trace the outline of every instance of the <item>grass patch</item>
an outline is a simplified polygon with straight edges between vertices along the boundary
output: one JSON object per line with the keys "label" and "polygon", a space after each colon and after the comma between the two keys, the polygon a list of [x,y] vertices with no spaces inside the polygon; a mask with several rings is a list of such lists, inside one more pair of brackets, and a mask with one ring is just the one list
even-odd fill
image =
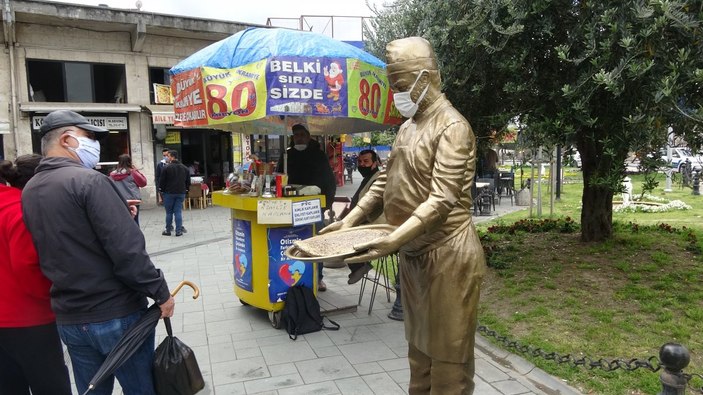
{"label": "grass patch", "polygon": [[[514,340],[557,353],[608,359],[645,359],[657,355],[662,343],[679,342],[691,351],[691,361],[686,373],[703,373],[703,333],[699,330],[703,312],[703,263],[699,240],[703,233],[703,196],[693,196],[690,189],[680,189],[675,184],[673,192],[665,194],[659,189],[654,195],[681,200],[694,208],[688,211],[660,213],[614,213],[614,237],[603,243],[582,243],[578,229],[563,230],[568,218],[580,218],[582,183],[576,180],[571,184],[564,185],[562,199],[554,204],[554,218],[558,220],[551,230],[545,224],[534,231],[521,229],[496,233],[497,226],[508,228],[526,219],[530,214],[525,210],[479,226],[490,267],[483,284],[479,314],[480,323]],[[523,355],[542,369],[565,380],[583,392],[610,395],[633,394],[652,394],[660,392],[659,374],[646,370],[604,372]],[[633,176],[636,195],[642,178]],[[703,383],[695,379],[690,383],[699,388]],[[546,209],[542,213],[549,213],[548,200],[545,196]],[[568,227],[579,227],[572,223]]]}

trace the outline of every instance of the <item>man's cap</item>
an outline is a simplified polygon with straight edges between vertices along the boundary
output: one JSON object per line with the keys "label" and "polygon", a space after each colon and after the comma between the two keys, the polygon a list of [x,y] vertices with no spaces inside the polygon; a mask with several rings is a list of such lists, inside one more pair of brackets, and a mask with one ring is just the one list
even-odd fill
{"label": "man's cap", "polygon": [[[95,126],[88,121],[85,117],[75,112],[68,110],[59,110],[49,113],[44,119],[40,131],[42,137],[47,133],[55,129],[68,126],[76,126],[87,131],[101,134],[109,132],[109,130],[101,127]],[[95,136],[105,137],[107,134]]]}

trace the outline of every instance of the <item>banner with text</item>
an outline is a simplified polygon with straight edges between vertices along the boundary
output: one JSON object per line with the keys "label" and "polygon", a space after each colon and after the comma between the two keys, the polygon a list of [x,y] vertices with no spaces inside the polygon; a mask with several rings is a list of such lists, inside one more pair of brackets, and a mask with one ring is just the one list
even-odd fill
{"label": "banner with text", "polygon": [[233,230],[234,240],[233,244],[234,266],[234,280],[237,287],[253,293],[252,274],[253,267],[252,262],[251,231],[251,222],[243,220],[235,219],[233,222]]}
{"label": "banner with text", "polygon": [[268,228],[269,276],[269,299],[271,303],[281,302],[284,301],[289,287],[300,284],[312,288],[313,286],[313,263],[309,262],[304,262],[286,257],[285,252],[288,247],[292,246],[295,241],[312,237],[313,233],[312,224],[296,227],[272,228]]}

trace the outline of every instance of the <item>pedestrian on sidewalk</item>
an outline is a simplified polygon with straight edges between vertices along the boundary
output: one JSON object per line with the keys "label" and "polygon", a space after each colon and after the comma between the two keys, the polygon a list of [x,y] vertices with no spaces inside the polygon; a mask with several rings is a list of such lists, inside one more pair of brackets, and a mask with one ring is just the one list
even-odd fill
{"label": "pedestrian on sidewalk", "polygon": [[42,395],[71,395],[70,378],[64,361],[63,350],[57,328],[54,314],[51,310],[49,289],[52,284],[41,272],[37,253],[29,233],[23,221],[21,206],[21,190],[33,175],[42,156],[33,154],[18,157],[14,165],[8,161],[0,161],[0,284],[0,378],[0,392],[4,394],[27,394]]}
{"label": "pedestrian on sidewalk", "polygon": [[133,205],[136,209],[136,213],[134,217],[135,222],[139,225],[139,209],[141,201],[141,197],[140,188],[145,187],[147,183],[146,177],[136,168],[133,166],[131,157],[126,154],[118,156],[118,163],[117,168],[110,173],[110,178],[114,181],[117,188],[125,199],[128,200],[135,201]]}
{"label": "pedestrian on sidewalk", "polygon": [[[70,355],[78,393],[85,393],[90,381],[124,332],[147,311],[147,296],[160,307],[162,317],[172,317],[175,305],[162,272],[154,267],[146,251],[144,236],[132,217],[128,205],[109,178],[93,169],[100,157],[100,143],[97,139],[107,136],[108,130],[91,124],[81,115],[69,110],[58,110],[46,116],[40,129],[43,158],[22,194],[24,220],[36,246],[42,271],[52,283],[51,304],[57,320],[59,334]],[[139,349],[111,376],[93,390],[94,394],[111,394],[115,376],[126,394],[153,395],[152,365],[154,356],[155,334],[153,329]]]}
{"label": "pedestrian on sidewalk", "polygon": [[[357,163],[357,168],[363,178],[362,182],[356,192],[352,197],[349,209],[353,209],[361,198],[366,194],[374,182],[380,174],[378,166],[379,164],[378,156],[374,150],[369,149],[359,152]],[[373,267],[370,262],[361,262],[359,263],[352,263],[348,265],[350,271],[348,284],[354,284],[361,280]],[[372,222],[375,224],[385,223],[385,219],[382,215]]]}
{"label": "pedestrian on sidewalk", "polygon": [[160,180],[160,176],[163,169],[168,163],[168,152],[171,150],[168,148],[164,148],[162,151],[162,158],[157,165],[155,171],[155,182],[157,198],[157,205],[163,204],[163,199],[159,190]]}
{"label": "pedestrian on sidewalk", "polygon": [[168,153],[168,165],[161,171],[159,189],[163,196],[163,204],[166,212],[165,225],[165,229],[161,234],[165,236],[171,236],[173,228],[173,222],[175,216],[175,236],[182,236],[185,231],[182,222],[182,210],[184,201],[190,185],[190,177],[188,168],[178,161],[178,152],[171,149]]}

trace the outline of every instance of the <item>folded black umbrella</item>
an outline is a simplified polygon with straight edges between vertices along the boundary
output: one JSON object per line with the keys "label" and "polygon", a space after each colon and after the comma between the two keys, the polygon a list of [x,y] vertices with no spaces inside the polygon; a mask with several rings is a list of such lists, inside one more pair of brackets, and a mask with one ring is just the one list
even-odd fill
{"label": "folded black umbrella", "polygon": [[[161,311],[158,305],[153,304],[139,320],[130,326],[110,352],[101,366],[89,383],[88,389],[82,395],[86,395],[91,391],[105,379],[111,375],[138,350],[146,338],[154,329],[161,316]],[[199,291],[196,285],[189,281],[182,281],[174,290],[171,295],[175,295],[181,289],[183,285],[189,285],[194,291],[194,300],[198,297]]]}
{"label": "folded black umbrella", "polygon": [[125,332],[121,338],[108,355],[98,371],[94,375],[89,384],[88,388],[83,395],[85,395],[95,388],[98,384],[111,375],[137,351],[146,338],[154,329],[161,315],[161,311],[158,305],[155,304],[147,309],[146,313]]}

